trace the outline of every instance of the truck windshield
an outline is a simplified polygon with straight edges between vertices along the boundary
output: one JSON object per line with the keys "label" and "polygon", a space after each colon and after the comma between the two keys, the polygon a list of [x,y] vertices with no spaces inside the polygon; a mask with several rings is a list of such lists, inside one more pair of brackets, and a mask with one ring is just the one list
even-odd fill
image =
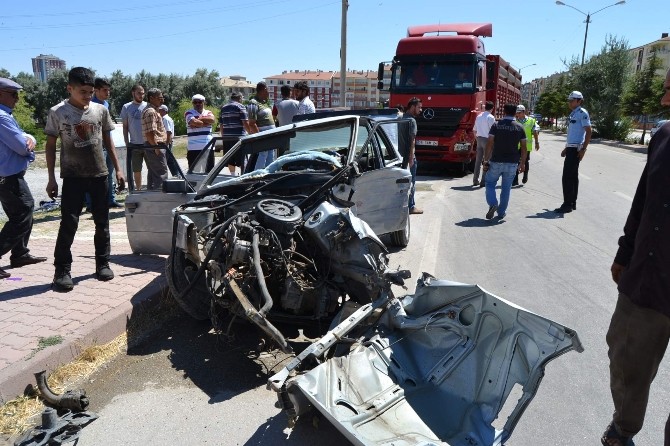
{"label": "truck windshield", "polygon": [[435,61],[423,60],[425,61],[402,62],[394,64],[392,73],[391,86],[392,91],[407,93],[418,92],[440,92],[456,94],[470,93],[476,90],[480,82],[476,75],[476,64],[468,61]]}

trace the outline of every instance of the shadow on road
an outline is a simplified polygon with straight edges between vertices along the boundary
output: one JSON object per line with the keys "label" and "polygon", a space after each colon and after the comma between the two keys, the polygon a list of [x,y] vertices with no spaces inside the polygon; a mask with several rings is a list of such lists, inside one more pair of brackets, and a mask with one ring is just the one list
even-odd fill
{"label": "shadow on road", "polygon": [[556,219],[563,218],[564,214],[554,212],[553,210],[546,209],[542,210],[544,211],[538,212],[534,215],[529,215],[525,217],[527,218],[531,218],[552,219]]}
{"label": "shadow on road", "polygon": [[488,227],[504,223],[505,220],[497,217],[490,220],[483,218],[475,217],[455,223],[456,226],[465,227]]}

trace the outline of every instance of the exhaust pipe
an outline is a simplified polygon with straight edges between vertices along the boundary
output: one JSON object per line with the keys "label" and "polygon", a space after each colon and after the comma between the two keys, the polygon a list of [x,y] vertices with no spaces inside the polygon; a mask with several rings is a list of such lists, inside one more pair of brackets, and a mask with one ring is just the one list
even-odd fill
{"label": "exhaust pipe", "polygon": [[89,401],[84,390],[69,390],[60,395],[55,394],[48,386],[46,378],[46,370],[34,374],[37,384],[37,386],[44,400],[51,405],[61,408],[79,412],[80,411],[85,411],[89,404]]}

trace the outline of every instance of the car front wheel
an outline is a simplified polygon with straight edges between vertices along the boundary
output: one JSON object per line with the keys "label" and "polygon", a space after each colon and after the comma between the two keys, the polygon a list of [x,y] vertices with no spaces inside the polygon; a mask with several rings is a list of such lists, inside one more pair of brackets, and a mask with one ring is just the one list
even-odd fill
{"label": "car front wheel", "polygon": [[166,264],[166,274],[170,292],[183,310],[192,317],[197,320],[205,320],[210,318],[211,299],[206,284],[206,280],[204,274],[199,278],[197,283],[182,297],[183,292],[191,283],[198,269],[197,265],[190,261],[186,258],[184,252],[178,249],[174,249],[172,253],[168,258]]}
{"label": "car front wheel", "polygon": [[409,211],[407,211],[406,222],[403,229],[393,232],[390,234],[392,245],[399,247],[405,247],[408,245],[410,237],[410,224]]}

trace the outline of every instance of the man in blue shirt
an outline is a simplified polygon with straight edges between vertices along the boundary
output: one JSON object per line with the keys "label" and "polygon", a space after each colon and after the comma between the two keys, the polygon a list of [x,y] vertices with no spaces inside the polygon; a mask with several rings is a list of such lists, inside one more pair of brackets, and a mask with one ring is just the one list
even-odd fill
{"label": "man in blue shirt", "polygon": [[[97,103],[102,105],[109,110],[111,109],[107,100],[110,96],[111,86],[107,80],[103,78],[95,78],[94,93],[91,102]],[[108,203],[110,208],[119,208],[124,207],[115,200],[115,191],[113,186],[114,170],[113,163],[107,152],[107,148],[103,146],[103,150],[108,171]],[[87,210],[90,210],[90,197],[87,193],[86,198],[86,202]]]}
{"label": "man in blue shirt", "polygon": [[[34,161],[35,138],[24,133],[12,115],[13,110],[19,99],[19,91],[23,87],[10,79],[0,78],[0,202],[8,218],[0,233],[0,257],[11,250],[10,265],[15,268],[46,261],[46,257],[36,257],[31,255],[27,247],[33,224],[32,216],[34,207],[34,200],[24,177],[25,172],[30,162]],[[0,267],[0,279],[11,277],[10,273]]]}
{"label": "man in blue shirt", "polygon": [[583,96],[581,92],[577,91],[573,91],[568,97],[570,108],[572,111],[569,117],[566,145],[560,155],[565,158],[563,170],[562,181],[563,194],[564,198],[563,203],[560,207],[553,211],[557,213],[569,213],[576,209],[576,204],[579,183],[578,174],[579,165],[585,154],[587,147],[590,142],[592,130],[589,114],[586,109],[582,108]]}

